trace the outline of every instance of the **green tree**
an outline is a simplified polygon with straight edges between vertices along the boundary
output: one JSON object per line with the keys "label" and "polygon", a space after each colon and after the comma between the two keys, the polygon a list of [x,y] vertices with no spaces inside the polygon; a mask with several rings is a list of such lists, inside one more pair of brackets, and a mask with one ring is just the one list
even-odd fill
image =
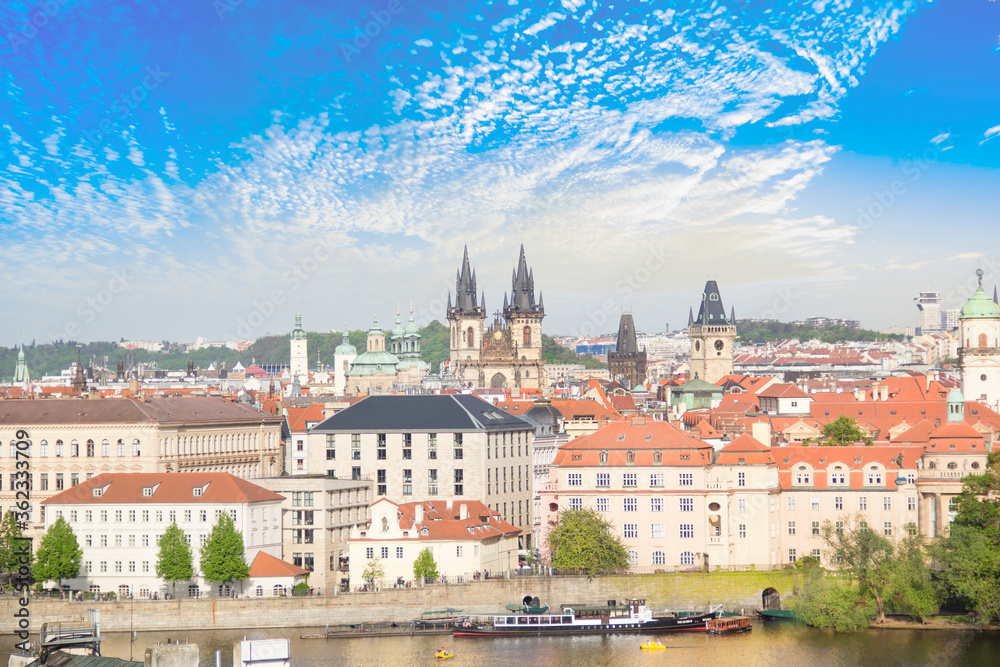
{"label": "green tree", "polygon": [[413,565],[414,578],[419,581],[422,576],[427,581],[434,581],[439,575],[434,558],[429,548],[425,548],[418,553]]}
{"label": "green tree", "polygon": [[24,544],[22,531],[18,525],[14,512],[8,510],[0,524],[0,574],[12,574],[18,571],[21,565],[19,554],[20,546]]}
{"label": "green tree", "polygon": [[200,564],[203,576],[207,581],[225,584],[229,584],[246,579],[250,570],[244,558],[244,544],[242,536],[236,529],[233,520],[228,512],[223,511],[201,550]]}
{"label": "green tree", "polygon": [[368,562],[365,567],[362,574],[362,578],[366,581],[373,587],[381,584],[385,577],[384,568],[380,558],[376,557]]}
{"label": "green tree", "polygon": [[963,481],[963,491],[957,498],[957,512],[947,536],[939,538],[931,551],[940,570],[939,576],[947,592],[961,600],[967,609],[976,613],[977,621],[984,624],[1000,618],[1000,454],[991,453],[987,470],[983,474],[966,476]]}
{"label": "green tree", "polygon": [[827,424],[822,427],[823,434],[828,444],[839,445],[848,445],[863,441],[870,445],[871,440],[858,426],[855,420],[842,414],[836,421]]}
{"label": "green tree", "polygon": [[171,585],[171,592],[175,594],[175,586],[177,581],[190,581],[193,576],[193,559],[192,552],[184,532],[173,522],[160,537],[158,559],[156,565],[156,574]]}
{"label": "green tree", "polygon": [[573,509],[560,512],[556,525],[549,534],[547,540],[550,553],[550,563],[553,568],[580,570],[586,571],[591,576],[597,573],[625,569],[628,565],[628,554],[623,543],[609,522],[592,509]]}
{"label": "green tree", "polygon": [[839,564],[840,570],[856,584],[856,594],[861,598],[869,598],[874,602],[877,622],[884,623],[886,609],[898,613],[905,613],[919,620],[938,611],[938,595],[932,584],[921,542],[916,537],[896,541],[871,529],[860,515],[848,519],[843,528],[835,528],[828,520],[823,527],[823,538],[829,548],[831,561]]}
{"label": "green tree", "polygon": [[61,589],[62,580],[76,577],[79,573],[82,553],[72,529],[61,514],[43,536],[35,556],[34,571],[34,577],[38,582],[55,581]]}
{"label": "green tree", "polygon": [[792,604],[798,619],[807,624],[820,629],[830,629],[840,632],[851,632],[867,628],[877,615],[875,603],[871,598],[859,595],[855,586],[824,578],[821,573],[808,579],[805,585],[803,594],[795,598]]}

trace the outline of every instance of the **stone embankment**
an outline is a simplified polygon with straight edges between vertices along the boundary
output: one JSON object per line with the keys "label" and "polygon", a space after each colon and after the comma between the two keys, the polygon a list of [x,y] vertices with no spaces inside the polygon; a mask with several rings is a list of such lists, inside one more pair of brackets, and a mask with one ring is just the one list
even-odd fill
{"label": "stone embankment", "polygon": [[[466,614],[491,613],[530,594],[548,605],[593,603],[637,597],[644,598],[652,609],[701,609],[709,605],[724,605],[726,609],[759,609],[763,589],[774,586],[784,598],[792,593],[798,576],[789,571],[730,573],[679,573],[597,577],[591,580],[584,576],[522,577],[509,580],[488,580],[455,585],[429,585],[423,588],[396,589],[388,588],[377,592],[344,594],[328,597],[305,597],[228,599],[130,600],[106,602],[39,599],[30,601],[31,632],[36,632],[42,622],[85,619],[89,608],[100,610],[101,631],[157,631],[266,628],[271,627],[312,627],[364,621],[408,621],[429,610],[460,609]],[[0,598],[0,617],[10,618],[19,606],[10,593]]]}

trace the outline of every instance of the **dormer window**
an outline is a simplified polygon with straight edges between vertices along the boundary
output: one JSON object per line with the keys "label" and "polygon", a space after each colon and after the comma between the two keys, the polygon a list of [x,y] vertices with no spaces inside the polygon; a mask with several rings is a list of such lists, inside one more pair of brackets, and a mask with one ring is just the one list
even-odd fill
{"label": "dormer window", "polygon": [[634,464],[635,460],[635,451],[633,450],[628,450],[627,453],[626,457],[628,465],[629,464]]}
{"label": "dormer window", "polygon": [[608,453],[606,450],[602,450],[599,455],[599,460],[601,464],[607,464],[608,460]]}
{"label": "dormer window", "polygon": [[738,459],[738,464],[745,464],[746,460],[746,459],[742,457]]}
{"label": "dormer window", "polygon": [[[142,490],[142,496],[145,497],[151,497],[153,494],[153,488],[151,487],[144,487]],[[97,489],[94,490],[97,491]]]}
{"label": "dormer window", "polygon": [[624,441],[625,437],[625,433],[619,433],[617,439],[619,441]]}
{"label": "dormer window", "polygon": [[573,452],[571,458],[573,461],[577,461],[582,460],[582,453],[580,452]]}
{"label": "dormer window", "polygon": [[653,456],[654,465],[655,464],[660,464],[662,461],[662,452],[659,450],[655,450]]}
{"label": "dormer window", "polygon": [[429,535],[429,529],[426,527],[422,527],[420,533],[423,537]]}
{"label": "dormer window", "polygon": [[192,495],[195,497],[201,497],[203,493],[203,491],[202,487],[193,487],[192,491]]}
{"label": "dormer window", "polygon": [[92,491],[93,497],[102,497],[103,495],[104,489],[101,487],[95,487]]}
{"label": "dormer window", "polygon": [[652,436],[651,433],[647,433],[645,439],[646,441],[650,441]]}

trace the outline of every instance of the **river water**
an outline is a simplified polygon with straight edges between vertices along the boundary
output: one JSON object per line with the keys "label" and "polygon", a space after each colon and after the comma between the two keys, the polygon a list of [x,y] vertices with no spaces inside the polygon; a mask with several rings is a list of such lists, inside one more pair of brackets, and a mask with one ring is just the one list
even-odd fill
{"label": "river water", "polygon": [[[659,636],[668,649],[661,651],[640,651],[639,646],[649,635],[625,635],[598,637],[456,638],[441,635],[409,638],[300,639],[300,635],[322,633],[322,628],[272,629],[268,630],[138,633],[133,649],[134,659],[142,661],[145,647],[159,641],[187,639],[200,645],[202,667],[212,667],[216,650],[222,650],[222,667],[232,667],[232,644],[242,638],[290,637],[292,662],[295,667],[326,667],[332,665],[385,666],[445,664],[449,667],[489,665],[540,667],[570,665],[636,667],[646,665],[722,665],[726,667],[817,665],[867,665],[878,667],[897,665],[1000,665],[1000,632],[968,630],[874,630],[844,635],[815,630],[801,624],[778,621],[755,621],[753,632],[730,636],[711,636],[701,632]],[[129,633],[105,634],[101,652],[105,655],[129,659]],[[433,653],[437,647],[449,647],[457,656],[446,661],[435,660]],[[9,654],[14,644],[6,630],[0,639],[0,655]]]}

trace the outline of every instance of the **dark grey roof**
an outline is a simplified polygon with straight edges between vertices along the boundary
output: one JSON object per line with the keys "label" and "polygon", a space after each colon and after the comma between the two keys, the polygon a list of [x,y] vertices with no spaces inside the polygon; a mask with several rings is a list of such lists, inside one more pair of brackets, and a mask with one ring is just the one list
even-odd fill
{"label": "dark grey roof", "polygon": [[[130,661],[112,657],[94,656],[83,656],[70,654],[60,650],[51,653],[45,663],[46,667],[143,667],[144,663],[140,661]],[[43,663],[38,658],[27,667],[40,667]]]}
{"label": "dark grey roof", "polygon": [[451,431],[474,430],[504,431],[529,429],[530,425],[516,416],[512,415],[473,395],[464,394],[447,395],[422,395],[370,396],[332,416],[314,427],[311,432],[338,431]]}
{"label": "dark grey roof", "polygon": [[637,355],[639,351],[637,340],[635,327],[632,315],[624,312],[621,316],[617,340],[616,351],[612,354],[616,356]]}
{"label": "dark grey roof", "polygon": [[695,325],[708,326],[725,326],[733,324],[727,318],[717,283],[713,280],[710,280],[706,283],[698,316],[694,323]]}

